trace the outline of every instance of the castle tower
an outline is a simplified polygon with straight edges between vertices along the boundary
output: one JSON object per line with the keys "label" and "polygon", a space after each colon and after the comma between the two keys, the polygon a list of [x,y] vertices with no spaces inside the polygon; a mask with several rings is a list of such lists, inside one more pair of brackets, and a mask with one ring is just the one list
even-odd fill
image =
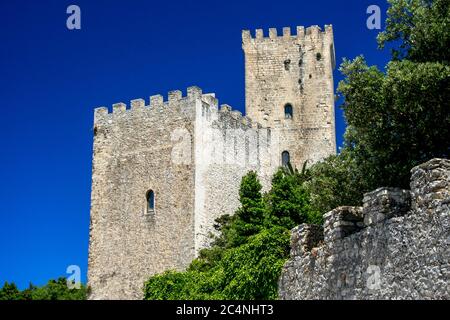
{"label": "castle tower", "polygon": [[297,27],[296,35],[292,35],[289,27],[283,29],[283,33],[280,37],[274,28],[269,29],[269,35],[265,36],[263,30],[257,29],[254,38],[247,29],[242,32],[243,49],[245,54],[245,80],[246,114],[266,128],[272,128],[272,139],[277,139],[273,144],[276,148],[272,151],[278,154],[279,164],[282,164],[283,157],[297,167],[301,167],[306,160],[314,162],[336,152],[334,110],[334,95],[333,72],[335,66],[334,43],[332,26],[327,25],[324,32],[317,25],[307,28]]}
{"label": "castle tower", "polygon": [[169,92],[165,101],[161,95],[151,96],[149,100],[137,99],[132,101],[129,107],[123,103],[117,103],[110,109],[102,107],[95,109],[88,275],[88,283],[92,290],[89,299],[141,299],[143,295],[143,283],[152,275],[169,270],[184,270],[202,249],[209,245],[215,219],[225,214],[233,214],[239,206],[239,187],[242,176],[252,170],[257,172],[266,191],[270,187],[271,176],[281,164],[282,154],[298,168],[307,158],[315,161],[335,152],[333,84],[334,51],[331,26],[321,33],[317,26],[304,31],[299,27],[297,36],[291,36],[288,29],[284,29],[284,35],[280,38],[272,28],[269,38],[264,38],[262,31],[258,31],[254,40],[248,31],[243,31],[243,44],[246,61],[246,111],[253,119],[233,110],[226,104],[220,105],[214,93],[204,94],[199,87],[189,87],[184,95],[178,90]]}
{"label": "castle tower", "polygon": [[225,104],[220,106],[214,94],[203,94],[199,87],[189,87],[185,96],[178,90],[169,92],[167,101],[160,95],[151,96],[148,105],[144,99],[132,100],[130,108],[123,103],[113,104],[112,111],[105,107],[95,109],[93,156],[88,273],[88,283],[92,290],[89,299],[141,299],[143,295],[143,284],[152,275],[169,270],[184,270],[202,249],[210,244],[215,219],[225,214],[233,214],[240,205],[238,192],[242,176],[252,170],[257,171],[266,187],[275,168],[270,166],[271,147],[267,143],[268,131]]}
{"label": "castle tower", "polygon": [[150,275],[170,269],[181,270],[187,266],[194,257],[194,187],[195,183],[192,153],[196,107],[201,96],[201,91],[197,88],[188,88],[187,96],[183,97],[181,91],[170,91],[166,102],[161,95],[151,96],[147,105],[144,99],[133,100],[130,107],[123,103],[113,104],[112,112],[106,106],[95,109],[94,124],[94,134],[88,272],[88,284],[92,290],[89,299],[142,299],[143,294],[142,289],[144,282]]}

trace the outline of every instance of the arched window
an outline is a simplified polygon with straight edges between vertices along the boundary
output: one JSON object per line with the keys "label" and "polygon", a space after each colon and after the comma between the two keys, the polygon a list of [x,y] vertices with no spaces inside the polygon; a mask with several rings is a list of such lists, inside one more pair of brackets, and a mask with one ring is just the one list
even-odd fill
{"label": "arched window", "polygon": [[148,214],[154,213],[155,207],[155,197],[154,192],[153,190],[149,190],[146,195],[147,210],[146,210]]}
{"label": "arched window", "polygon": [[282,154],[282,166],[287,166],[290,162],[290,155],[288,151],[283,151]]}
{"label": "arched window", "polygon": [[292,119],[293,117],[293,108],[291,104],[289,103],[284,106],[285,119]]}

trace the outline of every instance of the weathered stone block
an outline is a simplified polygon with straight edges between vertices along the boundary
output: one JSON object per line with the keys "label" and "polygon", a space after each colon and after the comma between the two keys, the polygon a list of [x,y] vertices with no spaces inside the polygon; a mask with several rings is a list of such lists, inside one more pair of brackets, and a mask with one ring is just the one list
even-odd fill
{"label": "weathered stone block", "polygon": [[311,251],[312,248],[318,246],[322,242],[324,238],[323,227],[318,225],[302,224],[291,230],[291,255],[301,255],[307,252]]}
{"label": "weathered stone block", "polygon": [[116,103],[112,105],[113,109],[113,113],[115,114],[119,114],[119,115],[124,113],[126,111],[126,107],[127,107],[125,103]]}
{"label": "weathered stone block", "polygon": [[446,207],[447,209],[450,204],[450,160],[446,159],[434,159],[415,167],[411,171],[411,190],[413,199],[412,204],[413,208],[421,212],[426,212],[433,211],[433,209]]}
{"label": "weathered stone block", "polygon": [[134,110],[141,109],[145,107],[145,100],[141,99],[135,99],[131,101],[131,109]]}
{"label": "weathered stone block", "polygon": [[363,220],[362,212],[362,208],[356,207],[342,206],[344,207],[339,207],[329,212],[324,215],[324,238],[326,243],[331,243],[337,239],[340,239],[358,231],[362,228],[361,224]]}
{"label": "weathered stone block", "polygon": [[411,196],[410,191],[396,188],[380,188],[365,194],[363,200],[363,208],[364,224],[367,226],[376,224],[392,217],[406,214],[411,209]]}

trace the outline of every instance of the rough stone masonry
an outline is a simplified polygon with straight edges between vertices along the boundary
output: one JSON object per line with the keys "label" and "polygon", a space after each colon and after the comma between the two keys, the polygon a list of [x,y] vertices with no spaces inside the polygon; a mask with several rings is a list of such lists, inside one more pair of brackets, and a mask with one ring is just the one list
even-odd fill
{"label": "rough stone masonry", "polygon": [[194,259],[200,249],[208,246],[215,219],[224,214],[233,214],[239,205],[238,190],[242,176],[251,170],[256,170],[266,190],[275,170],[287,161],[300,168],[305,161],[314,162],[336,152],[335,135],[333,70],[335,66],[333,31],[330,25],[321,30],[317,25],[307,28],[297,27],[296,34],[291,34],[291,28],[284,28],[280,36],[273,27],[266,36],[261,28],[256,31],[253,37],[249,31],[242,32],[242,45],[245,55],[245,71],[246,117],[226,104],[219,105],[214,93],[203,93],[199,87],[189,87],[185,95],[180,90],[170,91],[166,100],[160,95],[151,96],[148,102],[143,99],[132,100],[130,107],[123,103],[114,104],[111,112],[105,106],[95,109],[90,233],[88,271],[88,284],[91,288],[90,299],[139,299],[143,297],[143,283],[152,275],[169,269],[182,270]]}
{"label": "rough stone masonry", "polygon": [[291,243],[291,257],[285,265],[279,283],[279,299],[450,299],[450,159],[434,159],[412,169],[410,190],[380,188],[372,192],[365,194],[362,207],[339,207],[326,214],[324,226],[301,225],[292,230]]}

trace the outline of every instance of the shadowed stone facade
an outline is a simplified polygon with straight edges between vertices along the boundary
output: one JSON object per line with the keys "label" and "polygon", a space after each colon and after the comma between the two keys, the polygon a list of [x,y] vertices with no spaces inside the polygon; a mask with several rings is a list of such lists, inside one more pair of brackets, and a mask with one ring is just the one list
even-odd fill
{"label": "shadowed stone facade", "polygon": [[284,299],[450,299],[450,161],[446,159],[434,159],[412,169],[411,190],[381,188],[365,195],[363,207],[339,207],[326,214],[323,228],[318,226],[302,225],[292,230],[291,243],[291,257],[284,267],[279,283],[279,298]]}
{"label": "shadowed stone facade", "polygon": [[[324,33],[318,27],[298,28],[299,35],[290,35],[285,27],[283,36],[276,38],[272,29],[270,38],[263,38],[260,30],[253,39],[248,31],[243,31],[243,46],[246,58],[246,112],[248,117],[226,105],[220,105],[214,94],[203,93],[199,87],[190,87],[184,96],[181,91],[170,91],[165,102],[161,95],[151,96],[147,105],[144,99],[133,100],[129,107],[122,103],[115,104],[110,112],[105,106],[95,109],[88,280],[91,290],[90,299],[141,299],[143,283],[152,275],[169,269],[182,270],[193,260],[200,249],[208,246],[215,219],[224,214],[233,214],[239,205],[238,190],[242,176],[252,169],[257,172],[265,189],[269,189],[271,176],[281,164],[283,152],[289,152],[291,163],[300,167],[305,160],[316,161],[335,152],[334,100],[332,70],[334,66],[334,52],[331,26],[327,26]],[[292,117],[287,117],[284,108],[288,102],[292,107]],[[154,196],[151,206],[147,196],[151,190]],[[259,112],[262,108],[270,110],[267,117]],[[285,61],[291,59],[292,67],[287,71]]]}

